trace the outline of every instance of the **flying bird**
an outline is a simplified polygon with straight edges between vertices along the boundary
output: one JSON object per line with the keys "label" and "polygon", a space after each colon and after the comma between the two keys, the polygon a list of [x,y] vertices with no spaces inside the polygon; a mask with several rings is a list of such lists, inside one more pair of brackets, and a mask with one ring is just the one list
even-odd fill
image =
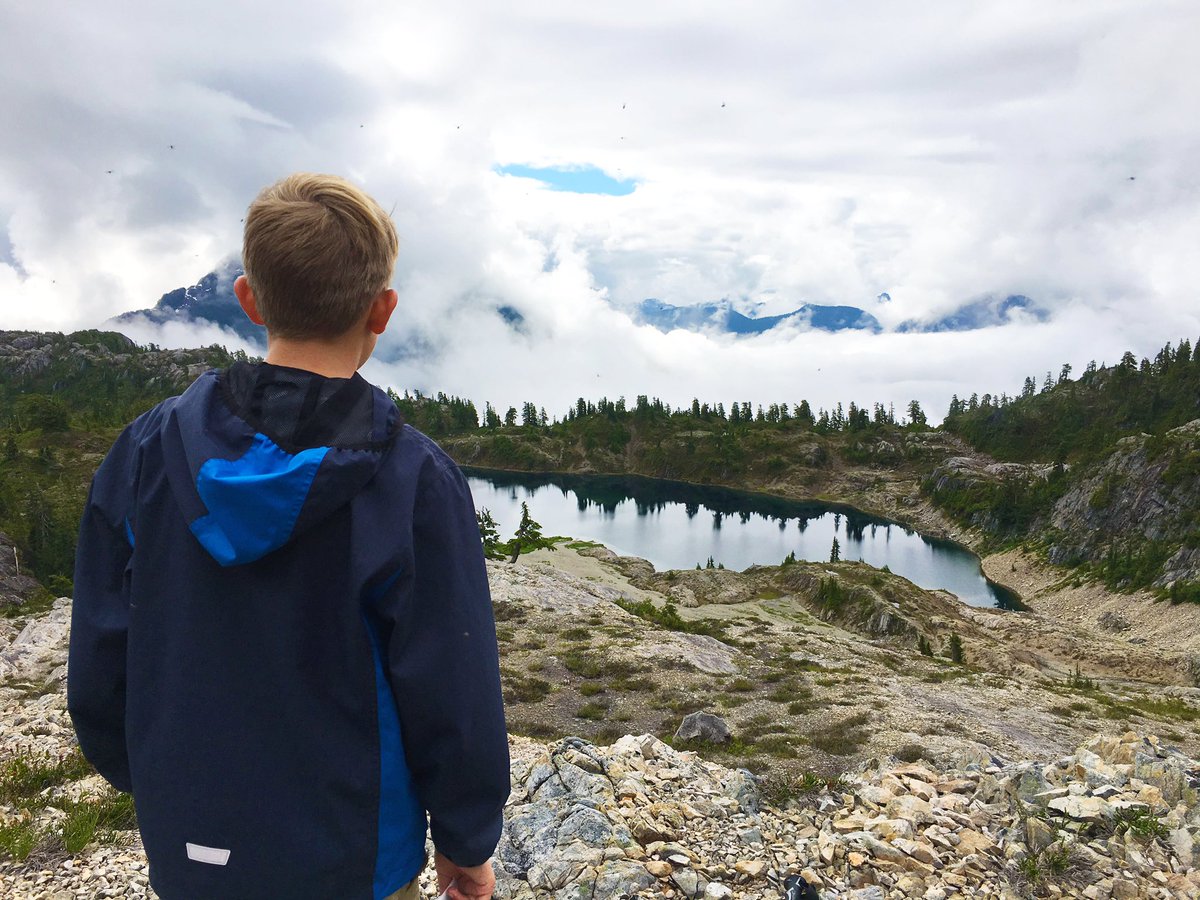
{"label": "flying bird", "polygon": [[722,101],[721,108],[725,108],[726,107],[726,103]]}
{"label": "flying bird", "polygon": [[173,150],[174,149],[174,145],[173,144],[169,144],[169,149]]}
{"label": "flying bird", "polygon": [[624,103],[623,102],[622,107],[623,110],[626,109],[626,104]]}
{"label": "flying bird", "polygon": [[1129,178],[1128,180],[1132,181],[1136,180],[1136,176],[1129,176]]}
{"label": "flying bird", "polygon": [[113,174],[113,170],[109,169],[111,170],[106,170],[106,174],[110,174],[109,175]]}

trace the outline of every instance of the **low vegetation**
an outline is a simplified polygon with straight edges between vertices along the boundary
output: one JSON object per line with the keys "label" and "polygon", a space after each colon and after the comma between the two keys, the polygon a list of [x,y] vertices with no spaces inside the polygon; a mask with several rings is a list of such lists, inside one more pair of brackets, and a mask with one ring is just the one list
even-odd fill
{"label": "low vegetation", "polygon": [[[71,799],[64,789],[71,783],[95,773],[79,751],[58,758],[21,754],[10,757],[0,765],[0,803],[13,809],[8,822],[0,827],[0,857],[22,862],[36,852],[41,858],[58,854],[75,855],[93,841],[111,843],[122,840],[127,833],[137,827],[132,795],[118,793],[107,787],[99,796]],[[41,814],[48,807],[61,812],[53,819],[54,825],[44,824]]]}

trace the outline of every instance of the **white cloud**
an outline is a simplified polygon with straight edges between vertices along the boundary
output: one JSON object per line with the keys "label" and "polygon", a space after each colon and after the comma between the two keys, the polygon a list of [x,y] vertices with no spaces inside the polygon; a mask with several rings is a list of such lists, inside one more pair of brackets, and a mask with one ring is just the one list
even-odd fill
{"label": "white cloud", "polygon": [[[451,391],[506,405],[532,399],[560,412],[575,396],[658,394],[675,403],[689,398],[883,402],[918,398],[939,415],[952,392],[1016,391],[1025,375],[1091,358],[1114,360],[1127,345],[1140,355],[1200,330],[1193,288],[1200,280],[1200,188],[1194,175],[1200,128],[1192,110],[1200,75],[1200,7],[1180,0],[1120,0],[1068,5],[1021,0],[1005,5],[787,2],[614,4],[359,3],[124,5],[101,0],[66,18],[37,4],[7,5],[0,14],[0,75],[6,86],[0,133],[0,327],[87,327],[197,279],[238,246],[241,213],[258,187],[291,170],[348,173],[394,211],[403,242],[396,283],[404,301],[397,323],[373,372],[398,384]],[[887,324],[948,313],[969,300],[1023,293],[1054,313],[1051,319],[960,335],[824,335],[787,330],[752,339],[656,333],[613,311],[652,296],[678,304],[733,298],[779,313],[806,301],[864,306]],[[621,198],[554,193],[492,172],[501,163],[592,164],[640,185]],[[513,333],[493,311],[508,304],[526,316],[525,334]],[[212,342],[212,335],[164,332],[156,342]]]}

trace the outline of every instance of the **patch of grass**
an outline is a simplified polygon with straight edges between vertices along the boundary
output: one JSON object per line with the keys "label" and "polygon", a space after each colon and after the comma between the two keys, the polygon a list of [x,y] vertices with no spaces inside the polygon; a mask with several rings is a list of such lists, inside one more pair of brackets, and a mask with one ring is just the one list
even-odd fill
{"label": "patch of grass", "polygon": [[526,618],[527,614],[526,610],[511,602],[493,603],[493,610],[495,621],[500,622],[515,620],[519,621]]}
{"label": "patch of grass", "polygon": [[575,713],[576,717],[588,720],[599,720],[605,717],[607,710],[606,706],[596,702],[589,702],[581,706]]}
{"label": "patch of grass", "polygon": [[866,735],[861,729],[869,720],[867,713],[858,713],[847,718],[824,730],[816,729],[809,739],[813,747],[827,754],[839,756],[849,756],[856,752],[866,741]]}
{"label": "patch of grass", "polygon": [[795,716],[799,716],[804,715],[818,707],[819,704],[809,698],[798,700],[794,700],[788,704],[787,709],[788,714]]}
{"label": "patch of grass", "polygon": [[[59,787],[89,775],[94,771],[77,749],[59,758],[22,755],[8,759],[0,769],[0,802],[16,807],[21,813],[15,820],[0,828],[0,857],[24,862],[38,848],[53,849],[61,844],[68,854],[74,855],[94,840],[107,844],[117,840],[119,832],[136,828],[136,818],[132,796],[108,789],[103,795],[74,801],[64,799],[48,800],[43,796],[48,789]],[[45,805],[57,807],[65,813],[58,828],[53,832],[43,832],[35,826],[34,813]]]}
{"label": "patch of grass", "polygon": [[504,700],[508,703],[534,703],[542,701],[552,690],[550,683],[543,679],[505,670],[502,674]]}
{"label": "patch of grass", "polygon": [[649,600],[636,602],[619,599],[616,604],[628,612],[668,630],[714,637],[718,639],[725,639],[724,631],[719,624],[708,621],[689,621],[681,617],[675,604],[669,601],[660,608],[656,606]]}
{"label": "patch of grass", "polygon": [[586,540],[569,540],[565,545],[566,549],[576,550],[576,551],[595,548],[602,548],[604,545],[597,542]]}
{"label": "patch of grass", "polygon": [[789,672],[807,672],[824,671],[827,667],[816,661],[806,658],[788,657],[781,661],[782,667]]}
{"label": "patch of grass", "polygon": [[794,681],[789,680],[779,686],[768,695],[767,699],[777,703],[786,703],[811,697],[812,690]]}
{"label": "patch of grass", "polygon": [[794,758],[798,756],[797,746],[806,743],[805,739],[787,735],[767,735],[755,741],[754,746],[756,750],[780,758]]}
{"label": "patch of grass", "polygon": [[903,763],[915,763],[922,760],[929,760],[931,755],[927,748],[915,743],[910,743],[897,748],[892,754]]}
{"label": "patch of grass", "polygon": [[544,738],[557,737],[560,733],[548,724],[543,722],[509,715],[507,719],[508,732],[518,735],[533,738]]}
{"label": "patch of grass", "polygon": [[804,770],[797,774],[787,773],[770,774],[761,786],[761,792],[767,803],[779,807],[784,805],[787,801],[826,791],[840,793],[849,789],[849,783],[843,774],[828,774],[810,770]]}
{"label": "patch of grass", "polygon": [[571,649],[561,654],[559,658],[568,671],[583,678],[597,678],[602,674],[603,668],[600,660],[589,651],[578,649]]}
{"label": "patch of grass", "polygon": [[0,803],[26,808],[29,801],[36,797],[48,788],[62,785],[90,775],[94,770],[77,748],[62,757],[41,756],[22,754],[10,758],[0,765]]}
{"label": "patch of grass", "polygon": [[590,629],[579,627],[572,627],[561,632],[560,636],[566,640],[576,640],[585,641],[590,639],[591,633]]}
{"label": "patch of grass", "polygon": [[580,685],[579,690],[580,694],[585,697],[589,697],[599,694],[604,693],[606,689],[604,685],[594,682],[589,681]]}
{"label": "patch of grass", "polygon": [[610,687],[615,690],[625,692],[633,692],[638,691],[643,692],[653,690],[656,686],[654,682],[649,678],[643,675],[632,677],[617,677],[610,681]]}
{"label": "patch of grass", "polygon": [[741,693],[752,692],[755,688],[754,683],[748,679],[743,677],[738,677],[729,682],[726,687],[728,691]]}
{"label": "patch of grass", "polygon": [[40,835],[31,818],[18,820],[7,825],[0,826],[0,858],[6,858],[21,862],[27,858],[39,841]]}

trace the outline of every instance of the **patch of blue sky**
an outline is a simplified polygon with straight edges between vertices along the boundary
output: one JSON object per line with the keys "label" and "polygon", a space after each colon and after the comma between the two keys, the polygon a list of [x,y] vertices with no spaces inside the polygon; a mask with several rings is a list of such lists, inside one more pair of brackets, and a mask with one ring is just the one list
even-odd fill
{"label": "patch of blue sky", "polygon": [[637,185],[636,180],[614,178],[595,166],[549,167],[541,168],[517,164],[497,165],[494,170],[501,174],[533,179],[542,182],[554,190],[577,193],[623,196],[633,193]]}

